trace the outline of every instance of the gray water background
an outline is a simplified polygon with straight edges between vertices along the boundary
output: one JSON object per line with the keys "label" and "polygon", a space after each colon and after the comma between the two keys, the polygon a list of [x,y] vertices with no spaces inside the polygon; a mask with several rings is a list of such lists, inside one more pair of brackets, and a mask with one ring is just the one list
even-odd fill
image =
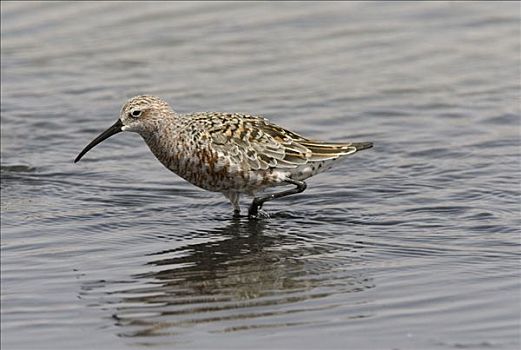
{"label": "gray water background", "polygon": [[[18,3],[1,2],[1,349],[172,349],[176,348],[385,349],[518,349],[520,343],[520,3],[304,2],[271,3],[157,2]],[[90,140],[114,122],[125,99],[141,93],[160,95],[179,112],[210,110],[259,114],[306,136],[333,141],[373,141],[376,147],[350,157],[327,173],[309,179],[306,192],[265,205],[272,218],[264,221],[232,220],[230,204],[220,195],[198,189],[163,168],[136,134],[119,134],[95,148],[77,165],[71,161]]]}

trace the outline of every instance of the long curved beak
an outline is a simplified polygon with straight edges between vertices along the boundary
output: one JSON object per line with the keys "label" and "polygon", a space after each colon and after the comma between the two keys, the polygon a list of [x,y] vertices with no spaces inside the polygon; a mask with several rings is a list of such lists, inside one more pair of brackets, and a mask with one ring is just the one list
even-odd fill
{"label": "long curved beak", "polygon": [[120,119],[118,119],[115,124],[114,124],[105,131],[98,136],[83,149],[76,158],[75,157],[74,163],[78,162],[88,151],[106,139],[120,132],[122,132],[122,129],[121,129],[123,125]]}

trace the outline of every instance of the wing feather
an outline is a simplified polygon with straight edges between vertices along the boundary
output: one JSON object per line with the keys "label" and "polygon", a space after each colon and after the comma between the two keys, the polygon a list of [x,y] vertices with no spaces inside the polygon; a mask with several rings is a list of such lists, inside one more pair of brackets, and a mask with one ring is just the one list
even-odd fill
{"label": "wing feather", "polygon": [[211,147],[221,156],[227,158],[232,162],[241,166],[242,170],[264,170],[272,168],[287,169],[293,169],[309,162],[321,161],[335,159],[343,155],[352,154],[358,150],[372,147],[371,143],[336,143],[315,141],[307,139],[295,133],[276,125],[261,117],[238,114],[213,114],[212,118],[218,118],[218,121],[214,121],[210,127],[206,129],[207,136],[211,143]]}

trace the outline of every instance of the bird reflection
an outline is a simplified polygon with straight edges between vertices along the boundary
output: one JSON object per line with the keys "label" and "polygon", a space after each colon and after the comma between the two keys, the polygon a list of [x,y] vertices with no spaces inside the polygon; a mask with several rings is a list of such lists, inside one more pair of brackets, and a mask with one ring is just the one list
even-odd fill
{"label": "bird reflection", "polygon": [[159,259],[149,262],[148,265],[172,267],[161,271],[143,274],[135,277],[140,278],[153,278],[164,283],[162,287],[171,291],[178,288],[176,296],[185,296],[193,298],[195,296],[225,295],[229,298],[240,299],[250,299],[279,290],[306,288],[306,283],[287,276],[287,266],[292,265],[292,274],[297,275],[299,270],[297,262],[286,260],[292,258],[290,253],[276,249],[269,249],[282,244],[288,244],[296,240],[289,237],[284,237],[281,242],[281,236],[271,235],[262,235],[265,225],[262,221],[247,221],[233,220],[231,224],[209,233],[215,237],[225,237],[221,240],[194,244],[180,248],[164,251],[154,254]]}
{"label": "bird reflection", "polygon": [[288,229],[261,221],[235,219],[223,227],[203,232],[208,240],[149,255],[151,259],[145,266],[146,272],[131,276],[131,281],[111,283],[105,280],[101,290],[108,289],[112,298],[117,298],[110,302],[115,324],[124,328],[119,336],[152,336],[172,334],[191,325],[211,323],[217,332],[263,327],[277,327],[301,324],[309,321],[293,315],[297,313],[334,307],[331,303],[323,302],[303,306],[301,302],[314,299],[319,300],[336,293],[359,291],[370,287],[371,283],[361,275],[331,274],[331,259],[313,259],[314,256],[323,256],[339,249],[356,249],[352,247],[337,247],[331,244],[308,244],[306,238],[284,231]]}

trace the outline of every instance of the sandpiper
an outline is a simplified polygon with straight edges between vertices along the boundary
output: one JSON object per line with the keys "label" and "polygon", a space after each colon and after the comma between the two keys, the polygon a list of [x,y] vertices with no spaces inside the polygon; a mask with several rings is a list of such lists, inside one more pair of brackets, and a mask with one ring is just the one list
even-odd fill
{"label": "sandpiper", "polygon": [[[206,190],[223,193],[230,201],[234,209],[234,216],[240,216],[239,194],[245,194],[255,197],[247,212],[250,218],[260,217],[260,210],[266,201],[302,192],[307,188],[304,180],[327,169],[336,161],[342,157],[373,146],[372,142],[346,143],[336,143],[311,140],[283,128],[262,117],[236,113],[205,112],[182,114],[175,113],[167,102],[157,97],[143,95],[132,98],[122,107],[119,118],[112,126],[98,136],[81,151],[74,161],[76,163],[92,148],[111,136],[123,131],[135,132],[141,135],[152,152],[165,167],[191,183]],[[262,196],[254,196],[266,188],[280,185],[295,185],[291,189]]]}

